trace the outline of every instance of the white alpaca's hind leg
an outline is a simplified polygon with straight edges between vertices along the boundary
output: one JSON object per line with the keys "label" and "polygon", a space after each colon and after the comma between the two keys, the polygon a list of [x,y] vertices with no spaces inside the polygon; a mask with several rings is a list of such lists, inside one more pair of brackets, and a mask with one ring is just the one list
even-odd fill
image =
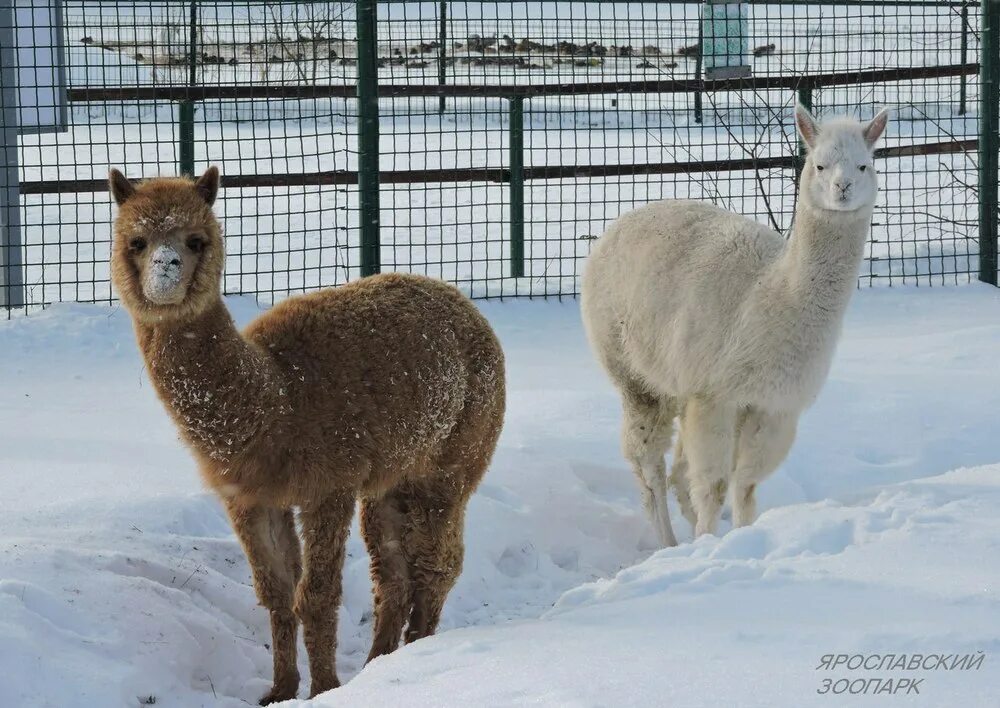
{"label": "white alpaca's hind leg", "polygon": [[684,437],[684,452],[688,460],[688,475],[691,500],[697,519],[694,535],[715,534],[722,505],[724,501],[733,467],[733,457],[736,441],[737,408],[734,404],[697,397],[689,400],[684,407],[681,426]]}
{"label": "white alpaca's hind leg", "polygon": [[681,431],[676,442],[674,452],[674,459],[668,482],[669,486],[673,488],[682,514],[690,524],[693,530],[697,522],[697,518],[691,501],[689,480],[688,476],[689,464],[683,449],[683,431]]}
{"label": "white alpaca's hind leg", "polygon": [[676,408],[672,400],[661,400],[644,393],[623,387],[623,402],[624,416],[622,442],[624,455],[630,461],[640,486],[644,506],[656,530],[659,541],[665,547],[678,545],[670,521],[667,503],[667,483],[665,455],[670,445],[673,432],[673,419],[676,413]]}
{"label": "white alpaca's hind leg", "polygon": [[785,458],[795,438],[797,418],[794,414],[772,414],[753,407],[743,414],[739,425],[734,474],[732,482],[733,498],[733,522],[736,527],[752,524],[756,516],[755,485],[772,474]]}

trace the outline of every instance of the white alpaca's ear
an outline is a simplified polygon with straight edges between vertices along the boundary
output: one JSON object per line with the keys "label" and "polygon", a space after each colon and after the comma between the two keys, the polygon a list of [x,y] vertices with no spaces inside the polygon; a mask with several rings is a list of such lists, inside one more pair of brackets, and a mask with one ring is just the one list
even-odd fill
{"label": "white alpaca's ear", "polygon": [[209,206],[213,205],[216,199],[220,182],[219,169],[215,166],[210,166],[196,182],[195,187],[198,192]]}
{"label": "white alpaca's ear", "polygon": [[806,107],[797,102],[795,110],[795,117],[798,131],[803,140],[809,148],[814,147],[819,134],[819,127],[811,114]]}
{"label": "white alpaca's ear", "polygon": [[889,109],[885,108],[880,111],[871,121],[864,126],[863,131],[863,135],[867,145],[872,148],[882,135],[887,125],[890,115]]}
{"label": "white alpaca's ear", "polygon": [[109,188],[116,203],[120,206],[126,202],[129,198],[135,194],[135,187],[119,170],[112,168],[109,173]]}

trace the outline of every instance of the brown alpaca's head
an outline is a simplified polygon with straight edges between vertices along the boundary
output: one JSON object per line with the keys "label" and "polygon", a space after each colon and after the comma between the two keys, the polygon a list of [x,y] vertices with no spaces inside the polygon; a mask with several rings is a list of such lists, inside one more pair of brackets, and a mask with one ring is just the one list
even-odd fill
{"label": "brown alpaca's head", "polygon": [[213,165],[196,181],[185,178],[157,178],[136,186],[117,170],[112,168],[109,178],[111,192],[119,208],[114,224],[111,265],[112,280],[122,302],[135,318],[150,324],[172,320],[184,320],[198,315],[219,299],[224,252],[220,226],[212,210],[219,186],[219,172]]}

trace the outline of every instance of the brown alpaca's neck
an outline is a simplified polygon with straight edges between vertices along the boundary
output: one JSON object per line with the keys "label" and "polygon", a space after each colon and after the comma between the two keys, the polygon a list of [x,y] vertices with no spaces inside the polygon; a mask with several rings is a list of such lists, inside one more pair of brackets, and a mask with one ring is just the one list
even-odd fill
{"label": "brown alpaca's neck", "polygon": [[221,299],[194,318],[184,321],[149,324],[136,322],[137,334],[149,374],[159,395],[190,444],[204,455],[223,464],[230,461],[261,435],[265,421],[273,421],[281,406],[282,387],[274,365],[266,353],[246,341],[239,333]]}

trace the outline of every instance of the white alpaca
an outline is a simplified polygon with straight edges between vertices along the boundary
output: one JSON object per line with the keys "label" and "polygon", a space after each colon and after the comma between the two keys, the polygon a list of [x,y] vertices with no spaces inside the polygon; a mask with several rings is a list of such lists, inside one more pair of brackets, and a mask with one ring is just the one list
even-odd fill
{"label": "white alpaca", "polygon": [[622,395],[624,411],[623,450],[640,482],[645,506],[664,546],[676,544],[668,513],[665,456],[672,438],[674,418],[680,416],[680,432],[670,481],[696,534],[714,533],[727,490],[731,485],[734,525],[750,525],[755,517],[755,486],[782,463],[794,439],[798,416],[816,397],[826,377],[861,260],[879,185],[872,163],[874,145],[886,127],[889,113],[883,110],[868,124],[838,118],[818,126],[805,107],[796,107],[796,123],[809,151],[802,171],[798,203],[789,240],[748,218],[696,201],[666,201],[650,204],[618,218],[600,239],[588,261],[582,284],[582,315],[593,350]]}

